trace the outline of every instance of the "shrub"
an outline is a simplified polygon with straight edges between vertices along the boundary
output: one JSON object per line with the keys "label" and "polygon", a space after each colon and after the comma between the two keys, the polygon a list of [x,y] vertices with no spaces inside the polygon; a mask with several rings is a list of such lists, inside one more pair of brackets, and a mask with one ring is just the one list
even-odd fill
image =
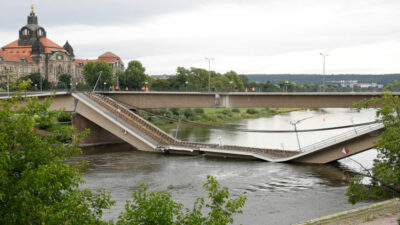
{"label": "shrub", "polygon": [[249,110],[248,108],[246,112],[249,114],[256,114],[259,112],[257,110],[253,108],[249,108]]}
{"label": "shrub", "polygon": [[200,114],[204,114],[204,109],[202,108],[195,108],[194,111],[195,113]]}
{"label": "shrub", "polygon": [[234,108],[233,107],[232,112],[236,113],[240,113],[240,109],[236,108]]}
{"label": "shrub", "polygon": [[174,115],[178,116],[180,111],[178,108],[170,108],[169,111],[171,111],[173,115]]}
{"label": "shrub", "polygon": [[230,113],[231,111],[228,109],[224,109],[222,112],[222,114],[226,115]]}
{"label": "shrub", "polygon": [[71,120],[71,113],[65,111],[61,111],[63,112],[60,112],[57,118],[58,122],[70,122]]}
{"label": "shrub", "polygon": [[193,112],[190,108],[186,108],[188,109],[185,109],[183,113],[186,118],[188,118],[193,117],[194,113]]}

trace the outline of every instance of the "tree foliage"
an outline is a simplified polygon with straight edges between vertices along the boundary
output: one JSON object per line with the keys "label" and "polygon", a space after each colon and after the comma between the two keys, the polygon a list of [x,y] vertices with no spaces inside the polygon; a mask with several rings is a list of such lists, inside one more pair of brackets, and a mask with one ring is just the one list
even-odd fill
{"label": "tree foliage", "polygon": [[128,62],[128,66],[124,73],[119,74],[119,82],[121,87],[123,88],[127,87],[131,89],[140,89],[140,88],[145,86],[145,82],[147,81],[147,76],[145,73],[145,68],[139,61],[135,60]]}
{"label": "tree foliage", "polygon": [[[114,80],[113,79],[113,72],[112,68],[108,63],[100,61],[96,62],[90,62],[86,64],[83,68],[82,73],[89,88],[93,88],[95,86],[96,82],[97,81],[101,70],[101,76],[97,86],[99,89],[103,89],[108,87],[113,84]],[[106,85],[103,84],[106,83]]]}
{"label": "tree foliage", "polygon": [[[245,195],[232,200],[227,187],[222,188],[215,178],[211,176],[207,176],[207,181],[204,185],[204,187],[208,192],[208,199],[207,204],[204,198],[199,198],[195,201],[193,209],[183,209],[183,205],[172,200],[171,194],[164,192],[156,192],[148,191],[147,185],[143,184],[140,186],[139,190],[133,192],[133,200],[126,203],[125,207],[126,211],[120,215],[117,225],[138,224],[179,224],[202,225],[212,225],[217,224],[221,225],[233,223],[233,214],[242,212],[241,208],[244,206],[246,199]],[[203,211],[209,212],[206,215]]]}
{"label": "tree foliage", "polygon": [[72,78],[70,74],[61,74],[58,79],[57,88],[60,89],[70,89],[71,87],[71,82],[72,82],[71,78]]}
{"label": "tree foliage", "polygon": [[[75,136],[72,126],[65,126],[54,130],[48,135],[43,137],[36,131],[43,121],[53,121],[58,117],[58,112],[47,111],[52,99],[39,103],[38,98],[26,98],[21,95],[16,94],[10,100],[0,100],[0,224],[105,224],[101,220],[102,210],[109,207],[112,203],[109,198],[109,194],[102,190],[95,194],[86,189],[78,189],[79,184],[82,183],[80,172],[85,163],[70,165],[65,162],[66,158],[81,152],[78,147],[79,141],[83,134]],[[22,84],[17,86],[17,90],[24,90],[30,81],[22,81]]]}
{"label": "tree foliage", "polygon": [[[379,199],[396,197],[400,197],[400,101],[399,96],[392,94],[393,85],[389,84],[380,97],[373,98],[357,103],[356,107],[360,108],[379,107],[377,111],[377,118],[383,122],[385,127],[376,143],[376,148],[378,152],[378,157],[373,161],[373,166],[371,170],[365,168],[363,173],[360,173],[358,176],[351,180],[347,193],[348,199],[353,204],[358,201],[369,199]],[[370,179],[370,183],[365,183],[365,178]],[[400,87],[400,83],[396,81],[396,85]]]}
{"label": "tree foliage", "polygon": [[51,89],[52,85],[48,80],[42,76],[42,78],[40,73],[32,73],[20,79],[22,80],[26,80],[24,81],[31,80],[30,85],[29,85],[31,90],[40,90],[40,84],[42,84],[42,90],[47,90]]}

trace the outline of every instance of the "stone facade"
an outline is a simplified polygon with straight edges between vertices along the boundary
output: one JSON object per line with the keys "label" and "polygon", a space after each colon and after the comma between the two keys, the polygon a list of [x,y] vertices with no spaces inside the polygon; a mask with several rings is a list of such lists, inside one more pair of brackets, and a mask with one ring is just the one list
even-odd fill
{"label": "stone facade", "polygon": [[30,14],[28,16],[28,23],[19,30],[19,39],[4,46],[0,49],[0,74],[1,82],[5,82],[7,75],[16,75],[17,79],[23,77],[31,73],[40,73],[43,77],[48,79],[53,85],[56,85],[61,74],[70,74],[72,77],[72,83],[83,82],[82,70],[84,65],[92,61],[105,61],[112,67],[115,73],[124,71],[124,65],[120,57],[110,52],[107,52],[97,58],[92,60],[88,59],[76,59],[74,53],[72,46],[67,41],[63,47],[48,39],[46,30],[38,24],[38,19],[32,6]]}

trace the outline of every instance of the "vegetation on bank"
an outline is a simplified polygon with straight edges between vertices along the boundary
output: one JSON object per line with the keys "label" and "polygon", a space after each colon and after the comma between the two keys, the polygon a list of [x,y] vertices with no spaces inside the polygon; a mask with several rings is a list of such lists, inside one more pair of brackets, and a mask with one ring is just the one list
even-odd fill
{"label": "vegetation on bank", "polygon": [[[355,106],[360,109],[374,107],[378,108],[376,115],[377,120],[381,120],[385,127],[375,144],[378,152],[377,158],[374,159],[373,166],[371,169],[363,167],[363,171],[350,181],[348,190],[346,194],[350,203],[355,203],[363,200],[374,199],[376,200],[400,197],[400,112],[400,101],[399,96],[393,94],[393,85],[388,85],[380,97],[376,97],[356,103]],[[396,86],[400,88],[400,82],[396,82]]]}
{"label": "vegetation on bank", "polygon": [[163,129],[167,129],[171,127],[176,125],[179,120],[184,121],[204,124],[217,125],[222,125],[230,121],[235,121],[243,119],[257,118],[271,116],[279,114],[295,111],[300,109],[296,108],[229,108],[188,108],[184,109],[172,108],[167,109],[155,109],[144,111],[139,111],[139,115],[153,124],[162,128]]}

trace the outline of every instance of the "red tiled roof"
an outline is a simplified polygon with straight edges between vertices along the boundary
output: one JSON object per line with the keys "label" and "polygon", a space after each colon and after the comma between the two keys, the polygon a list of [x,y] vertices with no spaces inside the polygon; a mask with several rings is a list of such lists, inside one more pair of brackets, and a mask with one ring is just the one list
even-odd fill
{"label": "red tiled roof", "polygon": [[118,61],[122,62],[122,61],[119,56],[118,56],[111,52],[107,52],[103,54],[98,57],[98,61],[113,62]]}
{"label": "red tiled roof", "polygon": [[31,48],[29,47],[27,48],[21,48],[10,51],[8,51],[0,50],[0,56],[2,57],[3,61],[16,61],[21,62],[24,57],[27,61],[28,62],[33,62],[33,60],[30,56],[30,54]]}
{"label": "red tiled roof", "polygon": [[[1,48],[0,53],[4,61],[21,61],[24,57],[29,62],[33,62],[33,60],[30,56],[30,53],[32,49],[32,46],[19,46],[18,44],[18,40],[16,40]],[[64,51],[63,47],[60,46],[54,42],[49,39],[42,37],[40,40],[44,47],[45,52],[50,54],[52,50],[63,51]],[[69,54],[68,51],[67,54]]]}
{"label": "red tiled roof", "polygon": [[78,64],[83,63],[83,65],[85,65],[89,62],[96,62],[99,60],[84,59],[75,59],[75,61],[76,65],[80,65]]}

